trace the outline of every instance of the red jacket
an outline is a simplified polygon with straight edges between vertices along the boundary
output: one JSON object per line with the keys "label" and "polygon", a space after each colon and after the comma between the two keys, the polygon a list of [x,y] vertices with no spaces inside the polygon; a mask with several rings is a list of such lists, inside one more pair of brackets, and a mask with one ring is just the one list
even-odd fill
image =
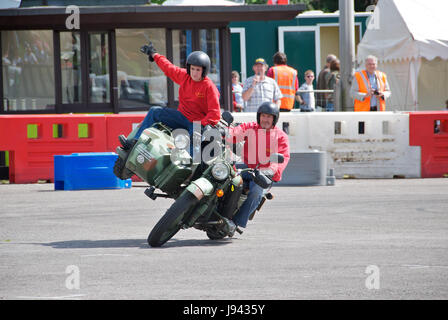
{"label": "red jacket", "polygon": [[164,73],[168,77],[176,83],[180,85],[179,92],[179,105],[178,110],[190,121],[201,121],[201,125],[216,125],[220,119],[220,115],[219,92],[215,85],[210,78],[206,77],[201,81],[197,82],[192,79],[188,74],[186,69],[180,68],[174,65],[165,57],[159,54],[155,54],[154,59],[157,64]]}
{"label": "red jacket", "polygon": [[[255,121],[251,123],[244,123],[234,128],[230,128],[229,132],[234,142],[245,141],[243,153],[243,159],[245,164],[254,169],[260,162],[267,162],[266,164],[261,164],[258,168],[263,169],[269,168],[274,172],[273,181],[277,182],[281,180],[283,170],[285,169],[290,159],[289,144],[288,136],[282,130],[277,127],[269,130],[262,129]],[[284,162],[280,164],[268,162],[269,158],[272,153],[281,153],[284,157]]]}

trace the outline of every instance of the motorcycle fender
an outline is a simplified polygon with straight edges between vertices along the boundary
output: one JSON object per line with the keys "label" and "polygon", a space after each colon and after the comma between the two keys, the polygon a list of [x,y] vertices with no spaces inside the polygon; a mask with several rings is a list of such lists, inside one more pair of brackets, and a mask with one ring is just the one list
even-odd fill
{"label": "motorcycle fender", "polygon": [[211,195],[214,189],[213,185],[205,178],[200,178],[189,184],[191,185],[187,186],[187,190],[193,194],[199,200],[201,200],[204,196],[208,196]]}

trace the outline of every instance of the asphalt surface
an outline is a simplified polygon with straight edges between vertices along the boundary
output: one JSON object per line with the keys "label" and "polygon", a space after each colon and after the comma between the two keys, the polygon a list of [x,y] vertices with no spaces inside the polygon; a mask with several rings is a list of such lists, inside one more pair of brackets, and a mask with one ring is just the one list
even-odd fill
{"label": "asphalt surface", "polygon": [[273,189],[275,199],[267,203],[241,235],[218,241],[209,240],[204,233],[196,229],[182,230],[162,248],[150,248],[146,243],[147,234],[173,201],[168,199],[149,200],[143,193],[143,184],[134,185],[133,189],[78,191],[54,191],[54,184],[0,185],[0,299],[205,299],[276,299],[280,300],[299,299],[448,299],[448,179],[337,180],[335,186],[303,187],[277,187]]}

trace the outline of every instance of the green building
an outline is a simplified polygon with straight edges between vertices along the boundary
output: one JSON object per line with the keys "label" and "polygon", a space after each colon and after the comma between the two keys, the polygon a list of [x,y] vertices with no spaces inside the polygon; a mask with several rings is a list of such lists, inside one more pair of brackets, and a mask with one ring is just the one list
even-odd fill
{"label": "green building", "polygon": [[[235,21],[230,23],[232,47],[232,69],[240,72],[242,80],[252,75],[252,65],[256,58],[263,57],[269,65],[273,65],[272,58],[277,51],[283,51],[288,56],[288,64],[298,70],[300,83],[304,83],[304,72],[309,69],[313,70],[316,75],[324,67],[326,56],[331,53],[339,55],[339,15],[335,13],[322,13],[318,11],[309,11],[299,14],[294,20],[260,21]],[[372,13],[355,13],[355,45],[357,46],[366,30],[368,19]]]}

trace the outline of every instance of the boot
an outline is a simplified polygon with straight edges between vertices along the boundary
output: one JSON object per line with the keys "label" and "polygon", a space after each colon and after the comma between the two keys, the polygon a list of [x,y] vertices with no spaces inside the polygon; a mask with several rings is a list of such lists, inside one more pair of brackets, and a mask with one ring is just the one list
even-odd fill
{"label": "boot", "polygon": [[123,149],[127,151],[128,150],[132,149],[132,148],[135,144],[136,141],[135,140],[131,140],[131,141],[127,139],[124,135],[121,135],[118,137],[119,141],[123,147]]}

